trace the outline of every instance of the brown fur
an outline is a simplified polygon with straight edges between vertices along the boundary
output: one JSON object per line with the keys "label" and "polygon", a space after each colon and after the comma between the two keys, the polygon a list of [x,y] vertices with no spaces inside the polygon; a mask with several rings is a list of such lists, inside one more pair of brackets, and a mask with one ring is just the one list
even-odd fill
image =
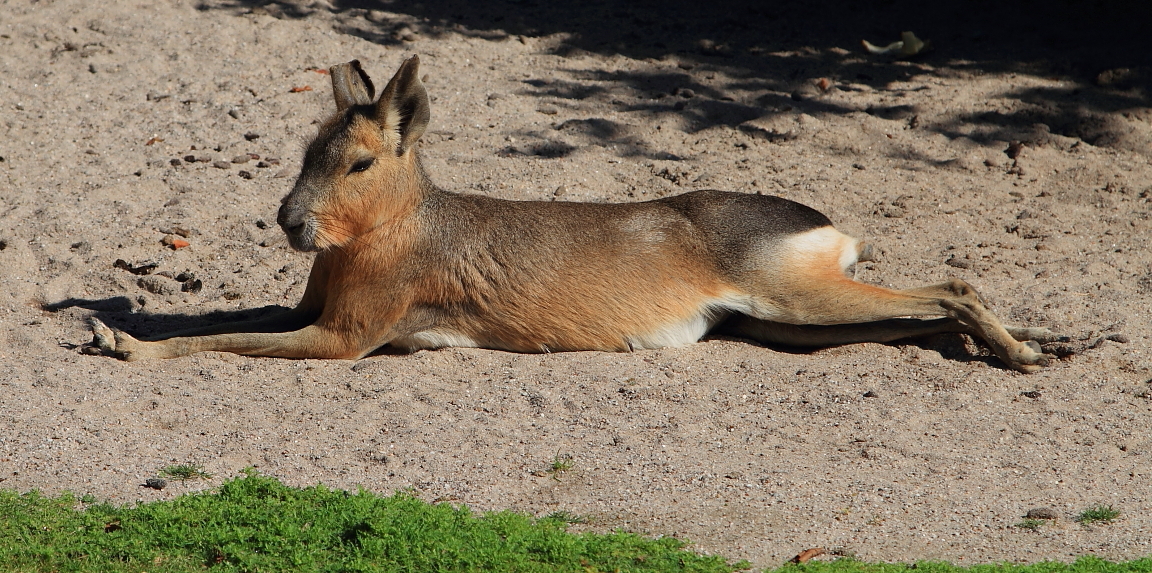
{"label": "brown fur", "polygon": [[[207,350],[297,358],[359,358],[386,344],[414,348],[466,345],[525,352],[573,350],[623,351],[691,343],[722,322],[722,331],[767,342],[813,345],[889,340],[939,332],[962,332],[981,337],[1009,366],[1028,373],[1047,363],[1036,342],[1056,339],[1045,329],[1004,329],[968,284],[955,280],[929,287],[896,291],[855,282],[844,271],[871,252],[862,243],[835,230],[823,215],[802,205],[776,198],[707,190],[643,203],[613,205],[545,202],[516,202],[445,192],[430,183],[420,164],[415,145],[429,122],[428,96],[418,77],[418,58],[407,59],[374,103],[374,88],[357,61],[330,69],[338,112],[324,124],[306,152],[303,169],[292,192],[284,198],[278,220],[295,249],[318,252],[303,299],[295,309],[269,319],[220,325],[144,342],[94,321],[95,344],[127,360],[174,357]],[[900,319],[918,316],[943,316],[936,320]]]}

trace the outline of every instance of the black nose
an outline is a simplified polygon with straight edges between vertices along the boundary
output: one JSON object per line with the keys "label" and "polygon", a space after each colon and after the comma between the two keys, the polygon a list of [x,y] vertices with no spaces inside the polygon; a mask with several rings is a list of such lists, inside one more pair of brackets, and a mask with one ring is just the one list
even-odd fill
{"label": "black nose", "polygon": [[290,222],[287,214],[286,205],[281,205],[278,211],[277,220],[278,225],[289,235],[297,235],[304,229],[304,222]]}

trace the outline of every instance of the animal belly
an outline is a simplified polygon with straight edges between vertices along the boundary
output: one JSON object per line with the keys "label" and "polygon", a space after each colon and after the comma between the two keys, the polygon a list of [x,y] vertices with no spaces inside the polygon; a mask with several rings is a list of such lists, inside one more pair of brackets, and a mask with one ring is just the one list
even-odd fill
{"label": "animal belly", "polygon": [[701,313],[682,321],[666,325],[646,333],[628,336],[625,339],[630,349],[655,349],[682,346],[696,342],[701,338],[718,322],[719,318],[711,313]]}
{"label": "animal belly", "polygon": [[392,345],[410,350],[445,348],[446,347],[477,347],[482,346],[471,338],[463,334],[445,329],[433,329],[420,332],[392,341]]}

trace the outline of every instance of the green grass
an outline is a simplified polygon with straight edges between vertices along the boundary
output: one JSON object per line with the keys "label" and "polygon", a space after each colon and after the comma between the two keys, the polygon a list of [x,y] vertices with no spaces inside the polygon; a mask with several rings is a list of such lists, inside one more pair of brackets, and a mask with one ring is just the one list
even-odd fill
{"label": "green grass", "polygon": [[551,463],[546,473],[551,474],[554,479],[559,479],[560,475],[574,468],[575,462],[574,457],[570,454],[566,453],[562,454],[558,452]]}
{"label": "green grass", "polygon": [[730,572],[742,567],[718,557],[697,555],[684,549],[686,543],[672,538],[647,539],[631,533],[570,534],[564,519],[535,519],[508,511],[477,516],[464,507],[428,504],[404,492],[385,497],[365,491],[350,493],[323,487],[289,488],[275,479],[250,473],[211,492],[185,495],[175,499],[122,508],[99,503],[77,510],[78,501],[69,493],[56,498],[0,490],[0,571],[105,572],[204,572],[248,571],[415,572],[490,571],[557,572]]}
{"label": "green grass", "polygon": [[[0,490],[0,572],[89,572],[132,573],[279,572],[561,572],[584,573],[631,572],[729,572],[747,568],[748,564],[685,551],[685,542],[671,538],[649,539],[630,533],[572,534],[565,529],[580,518],[562,511],[538,520],[508,511],[477,516],[464,507],[425,503],[406,491],[385,497],[365,491],[353,493],[322,487],[292,488],[251,471],[213,491],[183,495],[175,499],[125,507],[94,503],[89,495],[79,499],[69,494],[53,497]],[[985,565],[963,568],[944,563],[924,562],[912,564],[864,563],[850,559],[785,566],[772,571],[784,573],[1152,573],[1152,558],[1114,564],[1088,555],[1071,564]]]}
{"label": "green grass", "polygon": [[180,465],[170,465],[160,470],[159,475],[163,478],[180,481],[184,481],[194,479],[210,479],[212,476],[203,470],[200,466],[192,464],[182,464]]}
{"label": "green grass", "polygon": [[1024,529],[1035,532],[1045,525],[1046,521],[1042,519],[1038,519],[1028,518],[1019,523],[1015,524],[1016,528]]}
{"label": "green grass", "polygon": [[1084,511],[1077,516],[1076,521],[1082,524],[1087,525],[1095,523],[1108,523],[1119,517],[1120,511],[1116,510],[1110,505],[1106,506],[1100,505],[1088,509]]}
{"label": "green grass", "polygon": [[1046,562],[1022,565],[1010,564],[996,564],[959,567],[948,563],[936,562],[920,562],[911,564],[865,563],[848,559],[826,562],[811,561],[801,565],[790,565],[774,570],[774,573],[960,573],[1145,573],[1152,572],[1152,557],[1123,563],[1114,563],[1090,556],[1083,556],[1073,563]]}

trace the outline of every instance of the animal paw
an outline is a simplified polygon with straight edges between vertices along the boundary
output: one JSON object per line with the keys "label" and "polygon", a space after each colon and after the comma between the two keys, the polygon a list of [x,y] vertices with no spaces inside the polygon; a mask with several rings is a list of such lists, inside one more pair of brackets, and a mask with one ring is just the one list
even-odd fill
{"label": "animal paw", "polygon": [[1056,342],[1066,342],[1071,339],[1067,336],[1059,335],[1046,328],[1034,327],[1006,327],[1007,332],[1016,340],[1021,342],[1030,341],[1034,341],[1039,344],[1046,344]]}
{"label": "animal paw", "polygon": [[103,354],[113,356],[129,362],[140,358],[134,355],[134,349],[140,343],[136,339],[123,332],[109,327],[93,316],[89,322],[93,335],[93,339],[87,347],[97,349]]}
{"label": "animal paw", "polygon": [[1022,342],[1010,351],[1010,355],[1006,361],[1015,369],[1024,373],[1033,373],[1049,365],[1049,357],[1045,355],[1039,343],[1033,340],[1028,340]]}

